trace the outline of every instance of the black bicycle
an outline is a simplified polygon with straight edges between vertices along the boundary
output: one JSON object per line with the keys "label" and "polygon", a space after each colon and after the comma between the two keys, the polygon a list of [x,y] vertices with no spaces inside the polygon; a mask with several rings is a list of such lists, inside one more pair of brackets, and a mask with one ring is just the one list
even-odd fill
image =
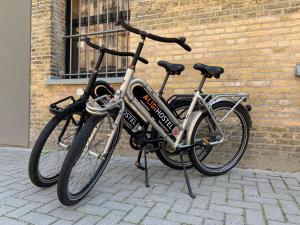
{"label": "black bicycle", "polygon": [[[45,126],[38,137],[33,147],[28,165],[29,176],[33,184],[40,187],[47,187],[51,186],[57,182],[62,163],[69,148],[74,138],[87,120],[89,116],[85,109],[87,101],[91,97],[95,98],[98,97],[96,90],[104,88],[108,90],[112,90],[112,87],[107,83],[103,81],[96,81],[101,64],[106,53],[118,56],[127,56],[134,57],[136,54],[129,52],[119,52],[91,43],[89,38],[82,39],[85,40],[86,44],[95,49],[99,50],[100,53],[94,69],[92,72],[85,90],[81,89],[77,91],[81,97],[77,100],[72,96],[67,97],[51,104],[49,107],[50,112],[55,115]],[[141,57],[137,57],[141,62],[148,64],[147,60]]]}

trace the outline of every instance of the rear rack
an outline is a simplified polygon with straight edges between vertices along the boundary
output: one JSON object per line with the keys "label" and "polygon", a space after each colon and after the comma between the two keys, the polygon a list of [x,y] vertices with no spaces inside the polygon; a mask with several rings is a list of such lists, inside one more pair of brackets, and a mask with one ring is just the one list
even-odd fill
{"label": "rear rack", "polygon": [[[73,96],[69,96],[51,104],[50,103],[49,110],[50,112],[55,115],[65,115],[71,112],[83,110],[85,106],[85,102],[83,98],[81,98],[77,100],[75,100]],[[69,100],[71,100],[71,103],[64,107],[58,105]]]}

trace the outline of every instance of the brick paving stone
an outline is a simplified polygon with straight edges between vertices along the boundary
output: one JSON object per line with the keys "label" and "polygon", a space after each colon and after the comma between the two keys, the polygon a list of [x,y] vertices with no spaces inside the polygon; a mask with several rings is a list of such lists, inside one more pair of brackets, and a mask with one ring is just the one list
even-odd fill
{"label": "brick paving stone", "polygon": [[250,225],[263,225],[265,224],[265,220],[263,214],[263,212],[258,210],[248,209],[246,209],[246,223]]}
{"label": "brick paving stone", "polygon": [[72,207],[64,207],[56,198],[56,186],[45,189],[38,188],[32,185],[27,175],[27,167],[29,152],[0,149],[0,224],[7,225],[49,224],[54,225],[95,224],[99,225],[112,224],[126,225],[139,224],[160,225],[195,224],[199,225],[226,224],[268,225],[279,224],[300,224],[300,214],[299,210],[300,204],[300,173],[282,173],[263,171],[235,169],[223,176],[217,177],[208,177],[201,175],[195,170],[190,170],[193,189],[197,196],[196,199],[191,199],[188,194],[182,171],[175,171],[164,166],[156,160],[149,160],[150,188],[144,187],[144,175],[142,171],[136,170],[134,163],[137,158],[123,157],[113,157],[110,164],[98,183],[85,199]]}
{"label": "brick paving stone", "polygon": [[53,211],[61,206],[61,203],[57,200],[55,200],[42,206],[36,209],[35,210],[35,211],[46,214],[51,213],[49,212]]}
{"label": "brick paving stone", "polygon": [[90,214],[103,217],[104,216],[109,213],[111,209],[107,208],[104,207],[100,205],[101,206],[97,206],[88,204],[85,204],[77,208],[77,211],[84,212],[82,213]]}
{"label": "brick paving stone", "polygon": [[300,210],[297,204],[292,200],[293,201],[279,200],[281,207],[285,214],[289,214],[300,215]]}
{"label": "brick paving stone", "polygon": [[274,221],[272,220],[268,220],[268,224],[273,225],[298,225],[299,223],[298,224],[285,222]]}
{"label": "brick paving stone", "polygon": [[6,215],[6,216],[14,218],[19,218],[29,212],[30,212],[35,209],[41,206],[43,204],[39,203],[34,202],[30,203],[21,207],[17,208],[9,213],[7,214]]}
{"label": "brick paving stone", "polygon": [[244,217],[239,215],[227,214],[226,215],[226,225],[243,225],[245,224],[244,219]]}
{"label": "brick paving stone", "polygon": [[5,198],[2,202],[2,204],[9,205],[7,206],[17,207],[15,208],[21,207],[28,203],[28,201],[23,199],[12,197],[7,197],[9,198]]}
{"label": "brick paving stone", "polygon": [[111,201],[107,201],[103,203],[102,206],[103,206],[110,209],[120,210],[128,212],[129,211],[133,208],[133,205],[128,204],[124,203],[122,203]]}
{"label": "brick paving stone", "polygon": [[228,192],[228,196],[227,194],[228,199],[233,200],[237,200],[242,201],[243,199],[243,194],[242,190],[236,189],[229,189]]}
{"label": "brick paving stone", "polygon": [[232,207],[225,205],[221,205],[211,204],[209,209],[211,210],[215,210],[221,212],[226,213],[239,215],[243,215],[243,210],[242,208],[238,208],[238,206],[234,207]]}
{"label": "brick paving stone", "polygon": [[58,219],[54,217],[42,214],[35,212],[31,212],[19,218],[20,220],[28,222],[32,224],[39,225],[48,225],[52,223]]}
{"label": "brick paving stone", "polygon": [[225,214],[224,213],[213,210],[203,210],[199,208],[192,208],[189,210],[189,214],[196,216],[203,217],[201,218],[206,218],[220,221],[224,220],[225,216]]}
{"label": "brick paving stone", "polygon": [[153,217],[160,218],[164,218],[169,211],[172,206],[172,205],[164,203],[157,203],[150,211],[148,215],[148,216]]}
{"label": "brick paving stone", "polygon": [[142,222],[141,224],[146,225],[179,225],[181,224],[173,221],[170,221],[165,219],[161,219],[153,217],[151,217],[147,216]]}
{"label": "brick paving stone", "polygon": [[171,211],[180,213],[184,213],[183,214],[187,212],[191,206],[191,200],[186,201],[178,200],[174,203],[174,204],[171,210]]}
{"label": "brick paving stone", "polygon": [[181,214],[173,212],[169,212],[166,218],[168,220],[170,220],[176,222],[188,224],[193,224],[198,225],[202,223],[203,222],[203,218],[195,216],[185,215],[187,214]]}
{"label": "brick paving stone", "polygon": [[214,204],[225,204],[227,197],[227,193],[225,192],[213,192],[211,197],[210,202]]}
{"label": "brick paving stone", "polygon": [[260,210],[261,209],[261,205],[258,203],[252,202],[242,201],[228,200],[226,205],[228,205],[234,207],[239,206],[237,207],[244,208]]}
{"label": "brick paving stone", "polygon": [[222,221],[218,221],[210,219],[205,219],[204,221],[204,225],[222,225],[225,223]]}
{"label": "brick paving stone", "polygon": [[263,204],[264,211],[266,215],[266,217],[268,220],[285,221],[282,211],[279,206]]}
{"label": "brick paving stone", "polygon": [[72,221],[76,221],[83,217],[84,217],[85,214],[79,211],[75,211],[70,209],[62,208],[62,207],[55,210],[50,213],[49,214],[49,215],[63,219]]}
{"label": "brick paving stone", "polygon": [[3,225],[1,224],[6,225],[28,225],[28,223],[23,222],[13,219],[5,217],[0,217],[0,224]]}
{"label": "brick paving stone", "polygon": [[149,213],[150,209],[151,208],[148,208],[140,206],[136,206],[133,210],[129,212],[123,220],[127,222],[135,223],[138,224],[145,216],[145,215]]}
{"label": "brick paving stone", "polygon": [[73,221],[63,220],[64,219],[59,219],[59,220],[52,224],[50,225],[72,225],[75,223]]}
{"label": "brick paving stone", "polygon": [[93,225],[97,223],[97,222],[102,218],[97,216],[91,215],[87,215],[74,224],[75,225]]}
{"label": "brick paving stone", "polygon": [[112,211],[97,223],[97,225],[113,225],[119,223],[126,214],[126,212],[117,210],[112,210]]}

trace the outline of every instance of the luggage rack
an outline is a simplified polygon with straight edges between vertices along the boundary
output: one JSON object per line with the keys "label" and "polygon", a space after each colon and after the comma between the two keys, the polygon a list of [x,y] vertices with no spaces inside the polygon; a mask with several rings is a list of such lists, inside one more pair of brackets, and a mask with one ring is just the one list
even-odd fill
{"label": "luggage rack", "polygon": [[[83,110],[85,106],[85,102],[83,98],[81,98],[77,100],[72,96],[68,96],[68,97],[62,99],[55,102],[51,104],[50,103],[49,110],[50,112],[55,115],[66,115],[67,112],[68,114],[70,110],[74,111],[74,106],[79,111]],[[65,102],[71,100],[72,103],[67,105],[66,107],[59,106],[60,104]]]}

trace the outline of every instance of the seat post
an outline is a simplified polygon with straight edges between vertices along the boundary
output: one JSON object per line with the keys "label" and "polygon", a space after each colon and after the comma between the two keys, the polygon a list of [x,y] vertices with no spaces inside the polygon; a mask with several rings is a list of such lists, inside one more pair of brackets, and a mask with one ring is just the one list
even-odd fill
{"label": "seat post", "polygon": [[158,93],[160,97],[161,96],[162,96],[164,89],[169,78],[170,74],[170,72],[167,72],[167,73],[164,80],[162,85]]}
{"label": "seat post", "polygon": [[203,76],[200,84],[199,85],[198,90],[200,93],[203,87],[207,77],[206,76],[204,73]]}

